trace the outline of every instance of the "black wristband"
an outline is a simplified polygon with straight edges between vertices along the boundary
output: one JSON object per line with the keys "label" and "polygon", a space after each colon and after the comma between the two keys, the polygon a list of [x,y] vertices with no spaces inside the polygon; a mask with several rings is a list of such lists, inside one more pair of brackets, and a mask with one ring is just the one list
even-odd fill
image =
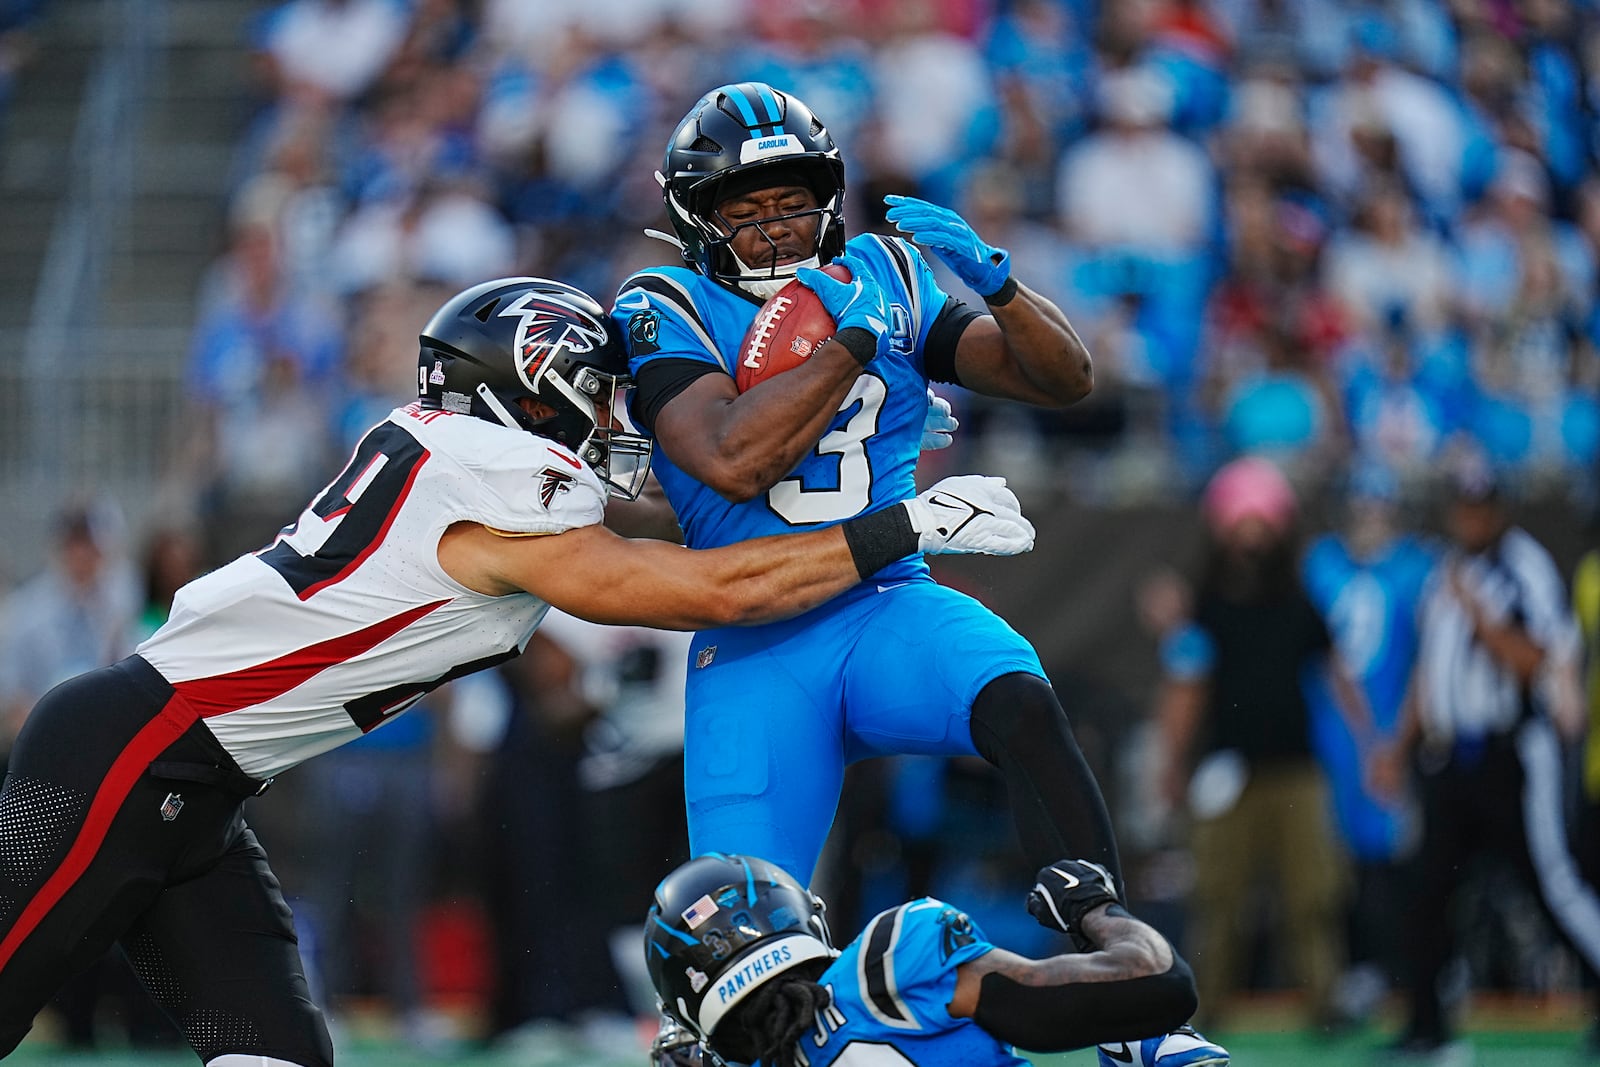
{"label": "black wristband", "polygon": [[870,331],[861,327],[847,327],[837,332],[831,339],[845,347],[861,366],[865,367],[875,358],[877,351],[877,341]]}
{"label": "black wristband", "polygon": [[994,293],[983,297],[985,304],[990,307],[1001,307],[1009,304],[1018,292],[1018,284],[1014,276],[1008,275],[1001,287]]}
{"label": "black wristband", "polygon": [[897,504],[876,512],[851,519],[841,525],[860,577],[866,579],[891,563],[916,552],[921,537],[912,527],[909,513],[906,508]]}

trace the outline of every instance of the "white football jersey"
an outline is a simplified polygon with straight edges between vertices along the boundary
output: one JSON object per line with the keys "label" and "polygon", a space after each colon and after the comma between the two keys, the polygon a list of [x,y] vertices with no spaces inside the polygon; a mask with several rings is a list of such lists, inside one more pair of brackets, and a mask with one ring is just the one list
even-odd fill
{"label": "white football jersey", "polygon": [[344,471],[270,544],[182,587],[168,622],[137,649],[195,709],[245,773],[264,779],[373,730],[449,679],[495,665],[521,652],[549,606],[528,593],[494,598],[468,589],[447,576],[436,556],[441,535],[452,523],[469,520],[508,534],[554,534],[601,522],[607,492],[593,470],[556,442],[462,414],[422,409],[415,404],[397,410],[366,433]]}

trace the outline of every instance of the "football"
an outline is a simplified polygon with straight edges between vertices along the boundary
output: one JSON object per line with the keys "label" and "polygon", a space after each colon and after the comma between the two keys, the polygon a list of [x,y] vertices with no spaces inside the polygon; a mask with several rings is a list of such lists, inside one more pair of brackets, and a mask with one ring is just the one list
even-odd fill
{"label": "football", "polygon": [[[741,343],[734,374],[740,393],[771,377],[792,369],[804,362],[817,347],[834,333],[835,323],[814,292],[794,279],[771,297],[755,315]],[[841,281],[850,279],[849,269],[841,265],[831,264],[821,269]]]}

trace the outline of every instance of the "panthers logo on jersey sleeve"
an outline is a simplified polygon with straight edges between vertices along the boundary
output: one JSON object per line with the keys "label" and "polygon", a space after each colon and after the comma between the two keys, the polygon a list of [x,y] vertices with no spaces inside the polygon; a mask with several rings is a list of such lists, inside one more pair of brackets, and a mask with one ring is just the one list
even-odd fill
{"label": "panthers logo on jersey sleeve", "polygon": [[638,272],[623,283],[611,315],[627,346],[631,372],[637,375],[640,365],[653,358],[689,358],[711,363],[731,374],[731,367],[718,342],[718,330],[711,320],[719,317],[717,308],[702,309],[696,302],[696,295],[722,303],[732,300],[731,309],[745,320],[734,337],[742,336],[743,327],[754,314],[755,306],[740,298],[706,289],[699,278],[680,268],[662,267]]}
{"label": "panthers logo on jersey sleeve", "polygon": [[882,913],[873,919],[859,939],[860,950],[856,960],[856,977],[862,1001],[875,1023],[892,1031],[917,1031],[948,1026],[951,1022],[946,1007],[953,994],[958,966],[985,953],[993,947],[964,912],[933,898],[924,898]]}
{"label": "panthers logo on jersey sleeve", "polygon": [[874,918],[819,979],[833,994],[832,1003],[818,1018],[818,1028],[799,1042],[799,1051],[813,1067],[839,1067],[861,1063],[914,1064],[920,1067],[1027,1067],[1027,1062],[969,1018],[952,1018],[947,1009],[955,989],[958,967],[989,952],[994,947],[964,912],[939,900],[924,898],[884,912]]}

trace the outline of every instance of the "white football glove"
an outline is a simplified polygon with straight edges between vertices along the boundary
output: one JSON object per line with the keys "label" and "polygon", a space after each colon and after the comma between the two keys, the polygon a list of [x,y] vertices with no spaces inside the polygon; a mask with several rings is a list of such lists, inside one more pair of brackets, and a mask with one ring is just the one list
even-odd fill
{"label": "white football glove", "polygon": [[919,535],[919,551],[928,554],[983,554],[1009,556],[1031,551],[1035,537],[1034,527],[1022,514],[1018,500],[1006,486],[1005,478],[976,475],[964,475],[945,478],[913,499],[902,502],[910,515],[912,527]]}
{"label": "white football glove", "polygon": [[959,428],[959,420],[953,415],[950,401],[938,396],[930,386],[927,391],[928,403],[921,439],[920,450],[925,451],[939,450],[948,447],[952,442],[952,433]]}

